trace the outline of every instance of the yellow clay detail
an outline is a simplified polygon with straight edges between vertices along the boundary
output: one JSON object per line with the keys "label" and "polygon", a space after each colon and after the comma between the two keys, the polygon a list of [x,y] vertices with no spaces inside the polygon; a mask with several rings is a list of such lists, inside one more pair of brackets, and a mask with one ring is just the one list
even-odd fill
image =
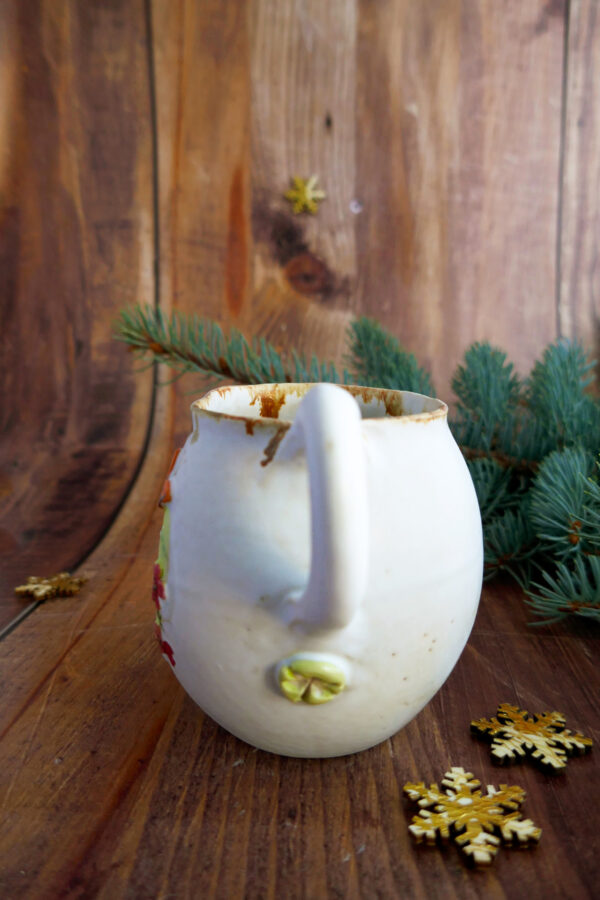
{"label": "yellow clay detail", "polygon": [[314,659],[296,659],[283,666],[280,670],[278,679],[280,688],[285,697],[293,703],[304,702],[310,705],[319,705],[330,701],[345,688],[346,681],[344,673],[331,662]]}

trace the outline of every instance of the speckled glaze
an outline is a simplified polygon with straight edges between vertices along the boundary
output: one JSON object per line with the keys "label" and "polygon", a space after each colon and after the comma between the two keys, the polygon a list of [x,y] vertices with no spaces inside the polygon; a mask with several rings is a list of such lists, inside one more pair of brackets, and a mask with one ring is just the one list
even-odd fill
{"label": "speckled glaze", "polygon": [[220,388],[192,404],[193,431],[175,461],[162,498],[168,510],[168,527],[163,534],[155,589],[161,646],[182,686],[206,712],[233,734],[262,749],[293,756],[326,757],[358,752],[387,738],[413,718],[445,681],[465,645],[475,617],[482,581],[482,534],[478,503],[465,462],[447,426],[447,408],[441,401],[410,393],[323,385],[264,385]]}

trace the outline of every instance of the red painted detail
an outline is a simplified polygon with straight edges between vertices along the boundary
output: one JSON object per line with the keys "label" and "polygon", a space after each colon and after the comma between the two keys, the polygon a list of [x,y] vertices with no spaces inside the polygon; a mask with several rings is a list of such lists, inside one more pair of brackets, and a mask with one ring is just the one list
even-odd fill
{"label": "red painted detail", "polygon": [[157,562],[154,566],[153,575],[152,598],[157,608],[160,609],[160,600],[165,599],[165,593],[164,584],[162,580],[162,573],[160,565]]}
{"label": "red painted detail", "polygon": [[170,480],[171,479],[167,478],[164,483],[159,501],[159,507],[164,507],[165,504],[170,503],[172,499],[171,492],[171,487]]}
{"label": "red painted detail", "polygon": [[161,643],[161,648],[163,653],[168,659],[172,666],[175,667],[176,663],[175,662],[173,650],[169,643],[163,640]]}
{"label": "red painted detail", "polygon": [[174,452],[169,468],[167,474],[167,478],[170,476],[174,468],[176,462],[181,450],[181,448],[177,448]]}

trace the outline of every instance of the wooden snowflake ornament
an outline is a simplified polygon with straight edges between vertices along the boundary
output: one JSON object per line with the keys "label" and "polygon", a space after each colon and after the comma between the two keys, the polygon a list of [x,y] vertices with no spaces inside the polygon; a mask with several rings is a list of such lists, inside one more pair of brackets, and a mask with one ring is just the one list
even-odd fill
{"label": "wooden snowflake ornament", "polygon": [[444,792],[435,783],[426,788],[424,782],[404,785],[404,792],[422,808],[420,813],[413,817],[409,830],[418,842],[425,840],[432,845],[439,838],[446,841],[452,838],[471,862],[478,865],[490,864],[497,853],[501,842],[528,847],[538,842],[542,831],[529,819],[522,819],[519,808],[525,798],[525,790],[516,786],[500,785],[499,789],[487,785],[487,795],[482,795],[479,781],[461,767],[452,767],[441,782],[445,788]]}
{"label": "wooden snowflake ornament", "polygon": [[299,214],[305,212],[316,214],[318,210],[318,203],[326,198],[326,193],[317,187],[318,176],[313,175],[307,179],[303,179],[298,176],[292,177],[292,186],[283,196],[292,203],[292,207],[294,214]]}
{"label": "wooden snowflake ornament", "polygon": [[45,601],[59,596],[64,597],[72,596],[78,593],[87,579],[83,577],[74,577],[65,571],[53,576],[47,577],[29,576],[25,584],[15,588],[15,593],[22,597],[30,597],[36,600]]}
{"label": "wooden snowflake ornament", "polygon": [[574,733],[565,728],[566,718],[557,711],[532,714],[516,706],[503,702],[498,708],[497,716],[490,719],[483,718],[471,721],[471,730],[478,735],[492,739],[491,753],[494,760],[503,763],[510,763],[527,756],[531,757],[541,765],[555,771],[565,770],[568,756],[585,753],[591,748],[593,741],[579,733]]}

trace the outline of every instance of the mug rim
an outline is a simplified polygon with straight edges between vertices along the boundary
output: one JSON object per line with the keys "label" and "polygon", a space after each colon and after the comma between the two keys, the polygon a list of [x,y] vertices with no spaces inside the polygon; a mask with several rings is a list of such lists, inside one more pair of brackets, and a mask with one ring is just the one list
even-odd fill
{"label": "mug rim", "polygon": [[[228,385],[212,389],[191,403],[191,411],[217,420],[221,419],[249,423],[253,426],[262,426],[288,428],[293,424],[293,420],[283,420],[278,418],[278,412],[285,396],[290,393],[302,396],[319,382],[298,383],[294,382]],[[349,392],[354,398],[360,398],[366,403],[375,398],[384,404],[386,411],[384,416],[362,418],[364,423],[391,423],[428,422],[446,418],[448,413],[448,405],[440,399],[416,392],[363,386],[359,385],[333,384]],[[224,397],[228,392],[240,390],[248,392],[253,396],[251,406],[265,396],[274,395],[278,398],[273,404],[272,410],[262,402],[256,416],[250,415],[238,415],[208,408],[211,401],[215,396]],[[416,413],[390,412],[403,406],[402,398],[407,396],[422,398],[436,404],[437,408]],[[263,407],[267,412],[274,411],[275,415],[263,414]]]}

